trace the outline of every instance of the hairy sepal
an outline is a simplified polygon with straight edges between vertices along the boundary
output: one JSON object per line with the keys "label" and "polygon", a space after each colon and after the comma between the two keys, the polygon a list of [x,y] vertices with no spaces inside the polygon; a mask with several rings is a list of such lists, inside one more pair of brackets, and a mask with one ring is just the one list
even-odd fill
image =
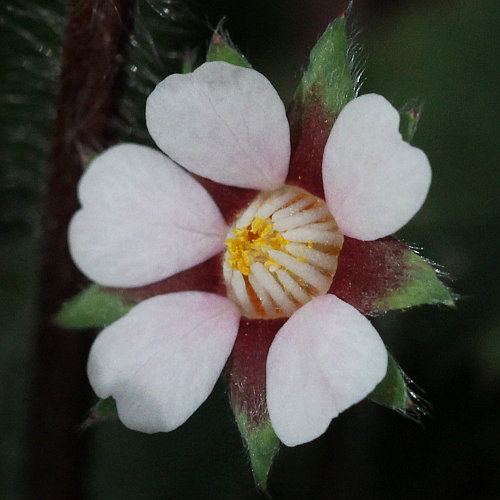
{"label": "hairy sepal", "polygon": [[284,323],[285,319],[267,320],[251,320],[242,318],[237,338],[224,372],[228,385],[232,410],[243,440],[247,448],[256,486],[262,490],[266,490],[268,477],[273,461],[280,446],[280,442],[271,425],[267,408],[266,397],[266,362],[269,348],[278,330]]}
{"label": "hairy sepal", "polygon": [[314,47],[311,52],[309,65],[300,82],[293,99],[293,105],[300,103],[307,106],[310,100],[319,98],[326,112],[333,115],[338,115],[345,105],[355,97],[355,88],[351,74],[351,66],[348,55],[347,19],[343,16],[334,20],[327,28]]}
{"label": "hairy sepal", "polygon": [[207,62],[222,61],[238,66],[249,68],[252,68],[245,56],[241,53],[231,40],[228,34],[219,26],[213,35],[207,53],[206,60]]}
{"label": "hairy sepal", "polygon": [[276,435],[269,418],[264,418],[258,425],[252,424],[245,411],[239,413],[235,413],[235,419],[247,449],[254,480],[257,487],[263,491],[267,491],[267,483],[269,474],[272,464],[280,446],[280,440]]}
{"label": "hairy sepal", "polygon": [[100,423],[105,420],[116,418],[118,417],[116,402],[113,397],[109,397],[104,399],[100,399],[90,410],[87,417],[82,425],[82,429],[85,429],[98,423]]}
{"label": "hairy sepal", "polygon": [[373,241],[362,241],[346,237],[339,259],[338,268],[331,287],[330,292],[357,308],[362,314],[375,315],[391,310],[403,309],[424,304],[443,304],[447,306],[454,306],[454,299],[449,289],[438,279],[439,271],[434,268],[431,262],[421,256],[414,250],[393,237],[388,237]]}
{"label": "hairy sepal", "polygon": [[368,398],[377,403],[392,409],[403,411],[407,410],[410,406],[411,402],[406,383],[404,374],[391,354],[389,352],[388,357],[387,373],[385,377],[369,395]]}
{"label": "hairy sepal", "polygon": [[290,124],[292,153],[287,184],[299,185],[318,197],[324,197],[321,178],[323,151],[336,118],[345,105],[356,96],[356,87],[351,72],[352,61],[349,52],[349,42],[347,32],[347,21],[345,16],[336,19],[328,27],[311,52],[309,65],[301,80],[288,109],[288,116]]}
{"label": "hairy sepal", "polygon": [[392,355],[388,352],[388,363],[386,376],[368,396],[369,400],[393,410],[407,417],[416,421],[420,421],[421,417],[429,415],[431,406],[419,393],[421,391],[405,373]]}

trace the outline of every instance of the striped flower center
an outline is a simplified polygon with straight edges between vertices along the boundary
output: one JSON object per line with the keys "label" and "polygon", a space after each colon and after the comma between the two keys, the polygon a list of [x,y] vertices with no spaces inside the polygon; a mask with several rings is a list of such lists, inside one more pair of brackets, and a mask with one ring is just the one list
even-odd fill
{"label": "striped flower center", "polygon": [[227,237],[223,266],[224,278],[228,295],[240,308],[244,316],[251,318],[271,318],[288,317],[296,310],[314,297],[326,293],[329,289],[336,271],[338,258],[343,242],[343,236],[324,201],[297,187],[286,186],[278,190],[269,192],[261,192],[245,211],[236,220]]}

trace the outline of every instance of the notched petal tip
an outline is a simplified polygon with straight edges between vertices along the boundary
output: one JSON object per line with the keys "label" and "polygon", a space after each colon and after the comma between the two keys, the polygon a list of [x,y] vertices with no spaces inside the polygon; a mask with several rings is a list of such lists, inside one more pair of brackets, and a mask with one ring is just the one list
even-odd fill
{"label": "notched petal tip", "polygon": [[336,121],[326,145],[323,160],[323,178],[326,201],[344,235],[363,240],[374,240],[394,233],[407,223],[423,205],[431,183],[431,168],[425,152],[406,143],[399,132],[399,114],[384,97],[374,94],[368,94],[351,101],[342,111]]}
{"label": "notched petal tip", "polygon": [[160,83],[148,98],[146,108],[146,120],[149,132],[159,147],[177,162],[192,172],[220,183],[246,188],[268,190],[280,187],[286,179],[290,154],[289,128],[284,106],[272,85],[264,76],[252,69],[236,66],[220,61],[204,63],[192,73],[184,75],[175,74],[168,77]]}
{"label": "notched petal tip", "polygon": [[222,251],[224,238],[227,228],[219,209],[204,188],[190,175],[161,153],[145,146],[122,144],[109,149],[96,158],[82,178],[79,185],[79,197],[83,207],[72,219],[69,229],[69,244],[72,257],[79,269],[92,280],[104,286],[127,287],[142,286],[166,278],[200,263]]}
{"label": "notched petal tip", "polygon": [[353,307],[332,295],[324,295],[314,299],[296,312],[279,331],[269,351],[267,363],[267,401],[271,421],[278,437],[286,446],[295,446],[312,440],[322,435],[334,417],[368,395],[385,375],[387,368],[387,352],[381,339],[371,323]]}
{"label": "notched petal tip", "polygon": [[125,316],[107,328],[98,336],[91,349],[88,364],[88,374],[91,385],[100,398],[111,396],[116,400],[119,417],[128,428],[148,433],[173,430],[186,421],[210,394],[232,349],[237,334],[240,316],[236,307],[225,297],[202,292],[181,292],[159,296],[146,300],[135,307]]}

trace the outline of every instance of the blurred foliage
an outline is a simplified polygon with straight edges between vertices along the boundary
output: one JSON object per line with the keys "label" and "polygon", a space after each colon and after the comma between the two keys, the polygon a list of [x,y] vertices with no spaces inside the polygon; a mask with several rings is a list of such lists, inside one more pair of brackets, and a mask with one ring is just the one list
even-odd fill
{"label": "blurred foliage", "polygon": [[41,202],[44,188],[45,168],[49,146],[50,125],[54,115],[53,105],[64,24],[62,4],[54,2],[50,9],[36,4],[29,6],[20,1],[10,1],[0,6],[0,59],[2,63],[2,77],[0,81],[0,377],[0,403],[2,410],[0,420],[0,498],[19,498],[22,483],[21,468],[24,461],[24,434],[27,424],[32,334],[35,323],[37,304],[38,243]]}
{"label": "blurred foliage", "polygon": [[[283,449],[278,457],[269,484],[275,499],[360,498],[499,498],[500,442],[498,394],[500,390],[500,335],[497,250],[500,244],[498,187],[500,174],[495,146],[498,110],[499,3],[495,0],[471,2],[407,2],[384,17],[375,10],[361,17],[363,30],[360,38],[368,60],[362,93],[379,92],[400,108],[411,96],[422,96],[426,101],[414,144],[427,152],[435,173],[429,199],[421,212],[400,234],[407,242],[421,244],[425,253],[451,274],[455,291],[462,295],[457,311],[426,306],[404,313],[392,313],[374,323],[411,378],[427,390],[426,396],[433,404],[433,417],[424,419],[423,427],[366,401],[342,414],[321,439],[300,447]],[[0,363],[2,416],[0,422],[0,497],[8,499],[20,498],[32,331],[36,313],[37,233],[61,33],[64,26],[60,4],[52,1],[50,12],[37,5],[11,1],[0,8],[1,54],[5,71],[0,86],[0,152]],[[226,26],[236,44],[250,57],[255,68],[267,74],[286,100],[290,98],[315,39],[338,12],[325,1],[262,2],[251,4],[218,0],[205,7],[193,2],[157,2],[142,2],[129,70],[131,79],[120,122],[121,138],[146,141],[142,112],[145,96],[162,76],[180,67],[185,45],[203,55],[210,37],[207,22],[214,27],[224,13],[231,15]],[[95,443],[88,482],[92,499],[180,498],[241,499],[258,498],[222,384],[218,385],[213,395],[187,423],[175,432],[150,436],[130,431],[116,422],[92,428]],[[170,19],[173,14],[160,10],[169,3],[180,23],[167,26],[150,5]]]}

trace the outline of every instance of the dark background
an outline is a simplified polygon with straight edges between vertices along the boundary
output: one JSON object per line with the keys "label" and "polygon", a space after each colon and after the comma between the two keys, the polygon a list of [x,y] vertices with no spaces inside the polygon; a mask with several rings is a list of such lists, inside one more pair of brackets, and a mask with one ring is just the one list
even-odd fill
{"label": "dark background", "polygon": [[[461,296],[457,310],[426,306],[376,319],[376,327],[409,376],[421,387],[434,408],[420,424],[366,401],[352,408],[335,420],[326,434],[314,442],[295,448],[283,448],[274,465],[269,488],[275,499],[440,498],[500,498],[500,329],[498,273],[499,223],[498,107],[500,5],[497,0],[463,1],[358,1],[352,11],[361,31],[358,38],[367,60],[363,93],[380,92],[398,108],[415,95],[425,98],[424,112],[414,143],[427,152],[433,167],[433,184],[425,207],[399,235],[419,246],[451,276],[453,289]],[[64,12],[59,3],[47,7],[25,1],[22,16],[17,9],[19,2],[10,2],[0,10],[0,28],[5,28],[0,54],[6,74],[0,83],[0,135],[2,157],[0,168],[0,498],[19,499],[26,492],[29,418],[35,327],[37,318],[40,223],[46,163]],[[125,429],[119,422],[106,423],[85,432],[80,439],[90,439],[89,462],[81,472],[90,499],[259,499],[222,384],[186,424],[173,433],[148,436]],[[341,12],[345,3],[325,0],[219,1],[186,3],[188,10],[176,10],[177,20],[162,19],[143,1],[138,19],[155,37],[164,59],[148,62],[138,57],[140,74],[150,64],[155,78],[177,69],[179,51],[188,46],[203,54],[210,31],[224,14],[232,38],[256,68],[270,78],[286,102],[291,97],[312,46],[329,21]],[[139,138],[145,91],[131,85],[120,124],[121,136]],[[169,22],[167,31],[157,27]]]}

